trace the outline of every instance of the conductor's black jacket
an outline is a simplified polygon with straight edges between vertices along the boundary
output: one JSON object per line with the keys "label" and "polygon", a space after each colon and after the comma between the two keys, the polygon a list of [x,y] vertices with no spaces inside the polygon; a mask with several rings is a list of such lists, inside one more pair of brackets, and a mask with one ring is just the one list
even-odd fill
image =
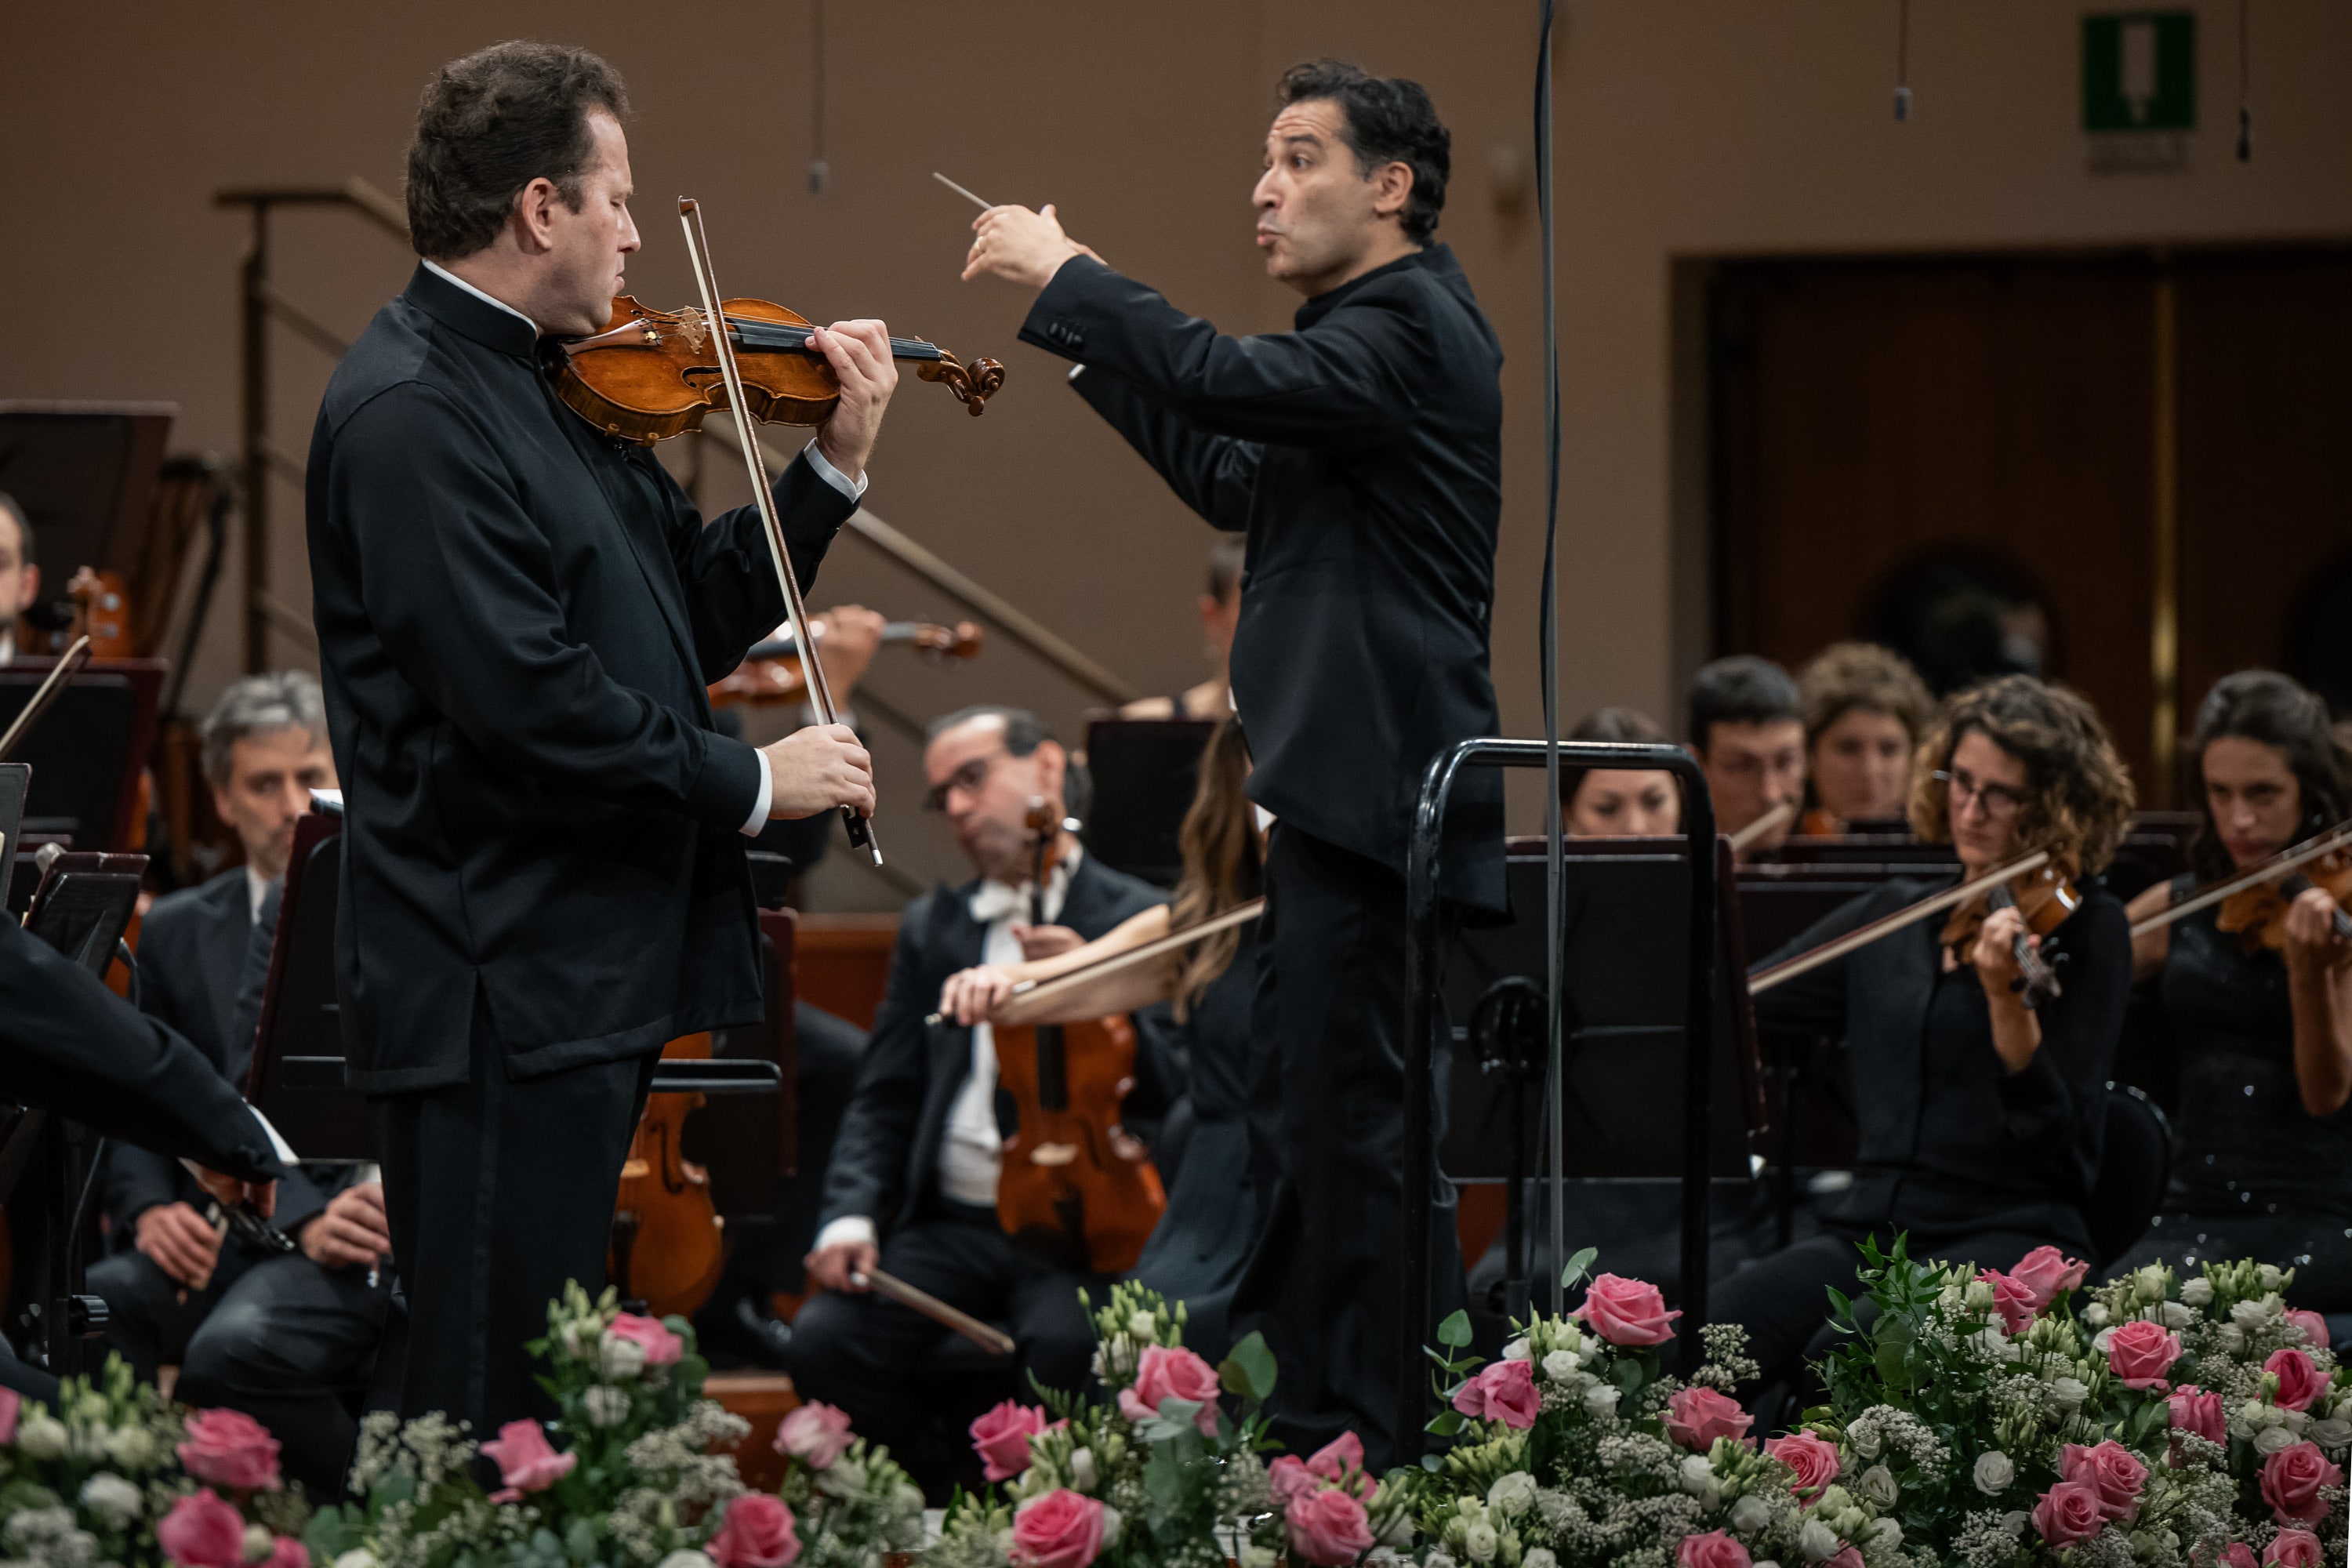
{"label": "conductor's black jacket", "polygon": [[[1430,758],[1456,741],[1498,731],[1488,647],[1500,507],[1501,350],[1449,247],[1435,244],[1305,302],[1290,332],[1233,338],[1089,257],[1066,262],[1033,306],[1021,338],[1083,365],[1072,384],[1208,522],[1247,536],[1243,596],[1230,667],[1234,697],[1255,764],[1248,794],[1289,825],[1403,872],[1418,790]],[[1443,891],[1485,908],[1503,906],[1500,776],[1492,768],[1464,773],[1445,825]]]}
{"label": "conductor's black jacket", "polygon": [[[382,309],[334,373],[317,420],[307,472],[310,554],[329,723],[347,810],[337,949],[341,1015],[352,1082],[375,1093],[420,1089],[466,1080],[478,1018],[518,1076],[646,1053],[678,1036],[761,1016],[755,913],[740,833],[758,797],[759,761],[750,746],[713,732],[706,689],[783,616],[756,510],[723,513],[708,526],[648,450],[605,438],[555,399],[531,324],[420,268],[406,290]],[[793,564],[804,585],[854,503],[800,460],[788,467],[774,492]]]}

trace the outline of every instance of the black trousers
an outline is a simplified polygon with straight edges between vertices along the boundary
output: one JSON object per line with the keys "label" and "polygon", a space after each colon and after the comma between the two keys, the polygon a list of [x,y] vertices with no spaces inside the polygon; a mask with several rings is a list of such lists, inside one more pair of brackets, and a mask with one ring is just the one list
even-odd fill
{"label": "black trousers", "polygon": [[284,1468],[320,1499],[338,1496],[357,1436],[356,1414],[368,1386],[391,1303],[387,1279],[371,1288],[365,1268],[324,1268],[302,1255],[262,1255],[231,1237],[205,1289],[185,1293],[147,1257],[132,1250],[107,1259],[89,1269],[90,1289],[110,1304],[109,1342],[142,1378],[152,1381],[158,1364],[175,1362],[181,1369],[174,1397],[191,1406],[237,1408],[263,1423],[281,1441]]}
{"label": "black trousers", "polygon": [[[1802,1404],[1812,1403],[1806,1364],[1825,1356],[1836,1340],[1827,1328],[1831,1311],[1825,1290],[1833,1287],[1851,1298],[1858,1295],[1859,1242],[1869,1230],[1831,1225],[1828,1233],[1777,1251],[1711,1285],[1709,1309],[1713,1321],[1741,1324],[1748,1332],[1748,1352],[1760,1363],[1763,1388],[1796,1387]],[[1943,1236],[1909,1231],[1908,1255],[1916,1259],[1947,1262],[1972,1261],[1982,1267],[2007,1271],[2036,1246],[2058,1244],[2059,1238],[2014,1231],[1991,1230]],[[1876,1231],[1882,1248],[1892,1247],[1897,1227],[1883,1226]]]}
{"label": "black trousers", "polygon": [[852,1023],[804,1003],[795,1004],[796,1173],[783,1180],[777,1196],[772,1223],[738,1226],[730,1221],[728,1274],[713,1300],[749,1291],[761,1300],[776,1292],[797,1293],[806,1287],[803,1260],[814,1244],[832,1150],[855,1086],[868,1036]]}
{"label": "black trousers", "polygon": [[[992,1210],[934,1198],[917,1217],[883,1237],[878,1262],[886,1271],[976,1317],[1010,1323],[1027,1400],[1027,1374],[1049,1387],[1077,1391],[1088,1381],[1095,1340],[1076,1292],[1087,1288],[1099,1302],[1105,1296],[1106,1277],[1075,1274],[1053,1268],[1014,1248]],[[939,1490],[927,1451],[931,1411],[925,1400],[929,1383],[919,1364],[950,1337],[951,1331],[908,1308],[874,1295],[821,1293],[805,1303],[795,1320],[787,1357],[795,1389],[805,1398],[834,1404],[847,1412],[858,1433],[889,1447],[931,1491]]]}
{"label": "black trousers", "polygon": [[2147,1237],[2102,1273],[2110,1279],[2158,1260],[2171,1264],[2179,1272],[2192,1273],[2205,1261],[2232,1261],[2246,1258],[2295,1269],[2295,1280],[2289,1293],[2291,1306],[2327,1313],[2352,1312],[2352,1228],[2343,1218],[2308,1211],[2269,1214],[2199,1214],[2170,1211],[2158,1215]]}
{"label": "black trousers", "polygon": [[554,1415],[522,1345],[546,1333],[548,1303],[575,1279],[593,1296],[603,1289],[621,1168],[649,1091],[656,1054],[512,1079],[484,1017],[477,1015],[472,1078],[463,1085],[372,1099],[389,1226],[405,1311],[394,1319],[369,1402],[409,1418],[436,1410],[470,1422],[476,1437],[491,1436],[506,1421]]}
{"label": "black trousers", "polygon": [[[1251,1026],[1260,1064],[1252,1100],[1251,1163],[1254,1188],[1265,1195],[1260,1232],[1233,1302],[1233,1333],[1264,1332],[1279,1369],[1271,1411],[1276,1433],[1293,1452],[1311,1452],[1350,1428],[1365,1442],[1367,1470],[1376,1475],[1419,1454],[1419,1435],[1394,1433],[1402,1207],[1408,1197],[1402,1170],[1406,1018],[1404,879],[1386,867],[1281,824],[1268,842],[1259,984]],[[1441,1318],[1465,1298],[1451,1185],[1441,1175],[1426,1197],[1433,1209],[1433,1300]],[[1450,1053],[1443,1033],[1433,1044],[1441,1085]],[[1433,1122],[1443,1137],[1444,1099],[1433,1096]]]}

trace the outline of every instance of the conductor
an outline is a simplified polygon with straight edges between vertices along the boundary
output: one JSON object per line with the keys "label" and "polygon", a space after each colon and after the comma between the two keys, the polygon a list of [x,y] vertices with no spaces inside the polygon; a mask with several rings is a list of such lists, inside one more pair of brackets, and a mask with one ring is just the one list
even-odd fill
{"label": "conductor", "polygon": [[[1071,384],[1213,526],[1247,535],[1231,684],[1254,763],[1247,794],[1279,819],[1269,838],[1253,1038],[1265,1061],[1253,1092],[1252,1165],[1271,1202],[1233,1308],[1236,1333],[1260,1327],[1280,1361],[1276,1430],[1294,1449],[1358,1431],[1373,1473],[1403,1458],[1413,1435],[1391,1432],[1400,1205],[1451,1197],[1404,1193],[1400,1174],[1404,1077],[1405,863],[1419,782],[1434,753],[1498,726],[1487,655],[1500,492],[1500,348],[1451,251],[1434,240],[1449,169],[1449,136],[1421,86],[1328,60],[1296,67],[1283,77],[1253,200],[1266,271],[1307,297],[1289,332],[1230,337],[1112,268],[1066,234],[1051,208],[993,207],[981,215],[964,277],[992,275],[1040,291],[1021,332],[1024,342],[1079,363]],[[1446,823],[1441,892],[1459,905],[1502,906],[1500,779],[1480,770]]]}

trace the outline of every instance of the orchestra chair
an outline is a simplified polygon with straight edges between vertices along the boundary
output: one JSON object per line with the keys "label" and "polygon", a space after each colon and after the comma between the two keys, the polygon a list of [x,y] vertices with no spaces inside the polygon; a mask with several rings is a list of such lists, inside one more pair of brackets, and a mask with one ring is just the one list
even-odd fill
{"label": "orchestra chair", "polygon": [[2161,1205],[2168,1183],[2173,1143],[2168,1117],[2152,1098],[2137,1086],[2110,1082],[2107,1089],[2103,1150],[2097,1180],[2084,1210],[2103,1266],[2121,1257],[2142,1239]]}

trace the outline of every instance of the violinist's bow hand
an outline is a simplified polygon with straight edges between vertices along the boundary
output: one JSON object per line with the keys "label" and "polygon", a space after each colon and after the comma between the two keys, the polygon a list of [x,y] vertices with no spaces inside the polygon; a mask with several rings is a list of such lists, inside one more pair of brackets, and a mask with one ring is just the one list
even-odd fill
{"label": "violinist's bow hand", "polygon": [[986,964],[959,972],[943,983],[938,1010],[941,1020],[968,1027],[986,1020],[1012,996],[1015,982],[1004,967]]}
{"label": "violinist's bow hand", "polygon": [[961,277],[965,280],[987,275],[1041,290],[1069,258],[1081,254],[1100,260],[1092,249],[1068,238],[1056,216],[1055,205],[1049,203],[1036,213],[1014,205],[991,207],[973,221],[976,237]]}

